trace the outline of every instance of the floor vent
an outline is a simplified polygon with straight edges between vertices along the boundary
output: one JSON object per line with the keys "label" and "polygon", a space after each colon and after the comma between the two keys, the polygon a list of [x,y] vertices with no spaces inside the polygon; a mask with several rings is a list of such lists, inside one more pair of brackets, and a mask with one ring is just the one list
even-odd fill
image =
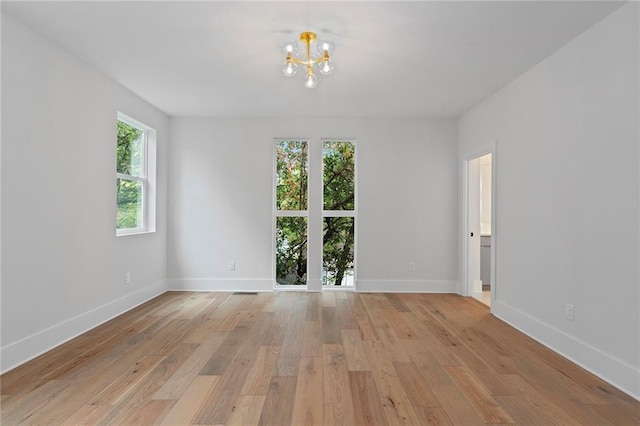
{"label": "floor vent", "polygon": [[255,292],[233,292],[232,295],[256,295],[259,293]]}

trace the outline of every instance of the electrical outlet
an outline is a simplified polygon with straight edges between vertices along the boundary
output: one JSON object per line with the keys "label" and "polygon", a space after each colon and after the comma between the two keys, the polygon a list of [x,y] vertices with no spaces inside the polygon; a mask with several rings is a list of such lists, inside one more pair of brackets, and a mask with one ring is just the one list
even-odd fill
{"label": "electrical outlet", "polygon": [[409,272],[415,272],[415,262],[409,262],[408,267]]}
{"label": "electrical outlet", "polygon": [[567,303],[565,305],[565,315],[566,319],[573,321],[574,319],[574,305]]}
{"label": "electrical outlet", "polygon": [[131,276],[130,272],[126,272],[125,274],[124,283],[126,284],[130,284],[131,280]]}
{"label": "electrical outlet", "polygon": [[228,263],[228,270],[231,271],[235,271],[236,269],[236,262],[234,260],[230,260]]}

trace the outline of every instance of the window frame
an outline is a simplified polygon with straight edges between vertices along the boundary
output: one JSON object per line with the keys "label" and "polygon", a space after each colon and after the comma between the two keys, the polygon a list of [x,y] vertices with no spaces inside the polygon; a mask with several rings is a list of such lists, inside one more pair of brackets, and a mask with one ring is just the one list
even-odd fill
{"label": "window frame", "polygon": [[142,131],[142,160],[140,176],[118,173],[117,168],[117,151],[116,154],[116,186],[119,179],[138,182],[142,184],[142,207],[142,226],[134,228],[117,228],[117,188],[116,191],[116,236],[122,236],[151,233],[155,232],[155,217],[156,193],[155,189],[156,155],[156,130],[149,126],[119,111],[117,111],[117,122],[121,122]]}

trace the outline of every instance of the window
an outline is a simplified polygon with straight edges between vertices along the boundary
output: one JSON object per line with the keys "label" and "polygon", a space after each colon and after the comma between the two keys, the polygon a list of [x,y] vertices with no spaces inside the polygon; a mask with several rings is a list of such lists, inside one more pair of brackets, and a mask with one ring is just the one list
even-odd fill
{"label": "window", "polygon": [[155,232],[155,153],[156,135],[155,130],[121,113],[117,114],[116,173],[116,194],[117,202],[116,235],[123,235],[150,232]]}
{"label": "window", "polygon": [[356,176],[355,145],[354,141],[342,140],[323,140],[323,260],[322,278],[324,286],[354,286],[355,280],[355,246],[356,224]]}
{"label": "window", "polygon": [[298,286],[307,284],[308,210],[308,146],[307,141],[293,140],[276,140],[275,223],[275,249],[276,283],[280,286]]}

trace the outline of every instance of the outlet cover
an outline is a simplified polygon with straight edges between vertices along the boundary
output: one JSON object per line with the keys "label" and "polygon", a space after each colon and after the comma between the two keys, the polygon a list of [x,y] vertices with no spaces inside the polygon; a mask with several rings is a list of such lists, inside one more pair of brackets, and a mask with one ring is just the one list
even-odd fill
{"label": "outlet cover", "polygon": [[415,272],[415,262],[409,262],[408,266],[408,270],[411,272]]}
{"label": "outlet cover", "polygon": [[228,270],[231,271],[235,271],[236,269],[236,262],[233,260],[232,260],[228,262]]}
{"label": "outlet cover", "polygon": [[574,319],[574,305],[567,303],[566,302],[565,309],[565,315],[566,319],[573,321]]}
{"label": "outlet cover", "polygon": [[125,274],[125,278],[124,283],[126,284],[130,284],[131,280],[131,276],[130,272],[126,272]]}

